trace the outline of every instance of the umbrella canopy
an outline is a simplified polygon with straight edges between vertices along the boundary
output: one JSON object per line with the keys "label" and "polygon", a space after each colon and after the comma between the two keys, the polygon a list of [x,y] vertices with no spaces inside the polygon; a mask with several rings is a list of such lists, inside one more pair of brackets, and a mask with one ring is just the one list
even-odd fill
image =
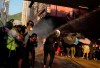
{"label": "umbrella canopy", "polygon": [[75,36],[73,39],[71,36],[67,36],[65,37],[64,38],[64,42],[70,45],[75,43],[76,39]]}
{"label": "umbrella canopy", "polygon": [[90,44],[92,42],[87,38],[83,38],[78,40],[84,44]]}

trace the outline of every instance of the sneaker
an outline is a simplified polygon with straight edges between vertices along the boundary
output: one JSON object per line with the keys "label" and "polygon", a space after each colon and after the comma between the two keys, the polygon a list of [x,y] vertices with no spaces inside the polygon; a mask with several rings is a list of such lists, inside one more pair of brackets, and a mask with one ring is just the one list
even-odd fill
{"label": "sneaker", "polygon": [[86,58],[86,60],[89,60],[89,58]]}
{"label": "sneaker", "polygon": [[50,66],[47,68],[52,68]]}
{"label": "sneaker", "polygon": [[70,58],[69,54],[68,57]]}
{"label": "sneaker", "polygon": [[74,56],[70,58],[76,58]]}
{"label": "sneaker", "polygon": [[82,57],[83,60],[85,57]]}
{"label": "sneaker", "polygon": [[67,58],[66,54],[64,57]]}
{"label": "sneaker", "polygon": [[43,68],[46,68],[46,65],[44,65]]}
{"label": "sneaker", "polygon": [[97,60],[97,58],[93,58],[93,60]]}

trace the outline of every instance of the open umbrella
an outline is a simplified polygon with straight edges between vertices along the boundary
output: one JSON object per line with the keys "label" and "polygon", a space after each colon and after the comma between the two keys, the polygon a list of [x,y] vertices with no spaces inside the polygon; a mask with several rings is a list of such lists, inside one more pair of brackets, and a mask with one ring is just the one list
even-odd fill
{"label": "open umbrella", "polygon": [[84,44],[90,44],[92,42],[87,38],[83,38],[78,40]]}
{"label": "open umbrella", "polygon": [[77,38],[72,38],[71,36],[67,36],[65,37],[64,38],[64,42],[70,45],[75,43],[76,39]]}

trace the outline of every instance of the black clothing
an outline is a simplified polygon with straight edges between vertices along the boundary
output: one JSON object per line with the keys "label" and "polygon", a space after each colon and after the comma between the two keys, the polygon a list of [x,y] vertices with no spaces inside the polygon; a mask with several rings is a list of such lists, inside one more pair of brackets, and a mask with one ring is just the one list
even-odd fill
{"label": "black clothing", "polygon": [[49,67],[51,67],[55,56],[55,51],[57,48],[56,49],[57,45],[55,48],[55,43],[57,43],[58,38],[53,34],[49,36],[49,38],[48,36],[44,45],[44,65],[46,65],[47,61],[46,63],[47,59],[49,53],[50,55]]}
{"label": "black clothing", "polygon": [[[32,68],[34,68],[35,60],[35,47],[37,47],[37,42],[38,44],[37,39],[37,34],[35,33],[33,33],[29,38],[27,42],[26,48],[25,57],[26,67],[24,68],[29,68],[29,64],[30,66],[29,61],[29,51],[31,53],[32,59]],[[31,39],[33,40],[30,40]]]}

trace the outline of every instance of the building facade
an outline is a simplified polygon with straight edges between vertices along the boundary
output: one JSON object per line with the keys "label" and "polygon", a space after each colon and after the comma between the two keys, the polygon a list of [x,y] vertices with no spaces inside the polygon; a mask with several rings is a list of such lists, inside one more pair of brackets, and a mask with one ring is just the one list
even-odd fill
{"label": "building facade", "polygon": [[22,12],[22,25],[25,25],[26,27],[26,24],[30,17],[30,8],[28,7],[30,3],[30,1],[23,1],[23,5]]}
{"label": "building facade", "polygon": [[[33,20],[31,21],[36,22],[38,18],[36,15],[37,15],[39,11],[43,8],[43,3],[41,3],[35,2],[31,8],[29,8],[29,6],[31,2],[31,1],[24,0],[23,3],[22,16],[22,25],[25,25],[25,27],[28,20]],[[34,24],[36,24],[35,22]],[[35,19],[35,20],[34,21],[34,19]]]}
{"label": "building facade", "polygon": [[0,0],[0,20],[1,20],[3,25],[5,25],[6,22],[8,18],[7,19],[9,8],[9,0]]}

